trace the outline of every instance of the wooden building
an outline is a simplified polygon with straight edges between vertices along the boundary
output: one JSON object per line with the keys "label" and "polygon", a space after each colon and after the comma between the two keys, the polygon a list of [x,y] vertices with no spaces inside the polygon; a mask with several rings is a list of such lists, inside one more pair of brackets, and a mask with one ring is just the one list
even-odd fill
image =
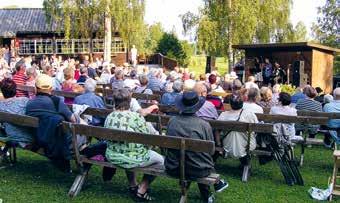
{"label": "wooden building", "polygon": [[[24,56],[33,56],[40,57],[43,55],[53,55],[72,56],[74,57],[88,55],[90,54],[90,47],[92,47],[94,57],[99,57],[103,55],[104,49],[104,39],[67,39],[69,40],[64,39],[62,30],[57,30],[56,26],[52,26],[47,23],[45,13],[42,8],[16,8],[14,9],[0,9],[0,46],[9,46],[13,57],[14,55]],[[112,58],[112,62],[119,65],[124,63],[126,60],[127,50],[126,45],[119,36],[119,33],[114,33],[113,36],[111,50]]]}
{"label": "wooden building", "polygon": [[255,58],[259,58],[260,62],[267,58],[269,59],[272,64],[276,61],[289,73],[289,81],[296,86],[302,86],[310,83],[314,87],[320,87],[327,93],[331,92],[333,88],[333,69],[334,55],[340,52],[340,50],[333,48],[309,42],[302,42],[300,43],[284,43],[262,44],[256,44],[234,45],[233,48],[245,51],[245,71],[246,77],[249,76],[249,69],[254,67],[255,63]]}

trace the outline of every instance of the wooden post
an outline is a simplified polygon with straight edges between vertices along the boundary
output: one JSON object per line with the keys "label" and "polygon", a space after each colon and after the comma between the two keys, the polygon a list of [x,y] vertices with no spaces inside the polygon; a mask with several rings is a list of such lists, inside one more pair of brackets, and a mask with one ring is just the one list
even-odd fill
{"label": "wooden post", "polygon": [[180,158],[180,180],[181,192],[181,196],[180,203],[184,203],[187,202],[187,185],[185,179],[185,140],[183,139],[181,139],[181,143]]}
{"label": "wooden post", "polygon": [[107,0],[106,2],[107,6],[106,4],[105,22],[105,26],[104,24],[105,29],[105,33],[104,48],[104,61],[107,62],[111,62],[111,44],[112,38],[111,21],[110,4],[110,0]]}

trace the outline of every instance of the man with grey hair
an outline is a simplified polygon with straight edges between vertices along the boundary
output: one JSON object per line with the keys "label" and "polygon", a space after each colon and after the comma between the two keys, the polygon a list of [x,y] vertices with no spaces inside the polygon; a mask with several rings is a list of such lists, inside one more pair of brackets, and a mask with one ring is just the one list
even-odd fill
{"label": "man with grey hair", "polygon": [[81,66],[80,70],[80,74],[81,74],[78,80],[77,81],[78,85],[79,83],[81,84],[85,83],[85,81],[89,78],[88,73],[88,68],[84,66]]}
{"label": "man with grey hair", "polygon": [[[98,96],[94,93],[96,88],[96,81],[91,78],[89,78],[85,81],[84,85],[85,89],[85,93],[76,97],[74,101],[74,104],[83,105],[88,105],[89,107],[96,108],[105,108],[104,102],[102,98]],[[102,119],[98,117],[93,117],[91,124],[93,125],[97,125],[102,123],[103,119]]]}
{"label": "man with grey hair", "polygon": [[172,86],[173,92],[168,92],[163,94],[161,100],[161,104],[168,105],[175,105],[175,100],[178,95],[180,95],[183,89],[183,82],[180,80],[175,80]]}
{"label": "man with grey hair", "polygon": [[[333,92],[333,96],[334,100],[329,102],[330,103],[325,104],[324,109],[323,107],[324,112],[329,112],[340,113],[340,89],[338,86]],[[328,122],[328,127],[333,128],[340,128],[340,119],[333,119]]]}

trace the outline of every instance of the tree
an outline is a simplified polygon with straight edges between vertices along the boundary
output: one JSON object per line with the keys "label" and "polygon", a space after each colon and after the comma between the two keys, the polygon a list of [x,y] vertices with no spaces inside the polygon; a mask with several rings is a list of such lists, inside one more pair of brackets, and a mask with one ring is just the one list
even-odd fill
{"label": "tree", "polygon": [[[259,42],[258,43],[270,42],[278,30],[283,29],[289,21],[289,13],[292,1],[292,0],[219,0],[204,0],[205,5],[201,12],[197,34],[199,46],[209,53],[214,54],[228,55],[230,69],[233,64],[232,61],[233,57],[232,44]],[[189,19],[185,21],[191,22]]]}
{"label": "tree", "polygon": [[50,24],[55,24],[63,30],[66,40],[72,37],[77,38],[91,39],[91,41],[94,37],[103,38],[104,36],[104,24],[105,14],[109,13],[111,15],[112,23],[111,29],[115,32],[118,32],[124,41],[129,45],[134,44],[139,48],[143,48],[144,38],[143,32],[145,27],[144,20],[144,13],[145,7],[144,0],[44,0],[43,4],[47,19]]}
{"label": "tree", "polygon": [[164,31],[160,23],[156,23],[154,24],[149,26],[147,30],[148,32],[148,34],[147,34],[144,47],[145,47],[145,53],[147,54],[151,54],[156,52],[158,47],[158,45],[164,34]]}
{"label": "tree", "polygon": [[282,43],[293,42],[302,42],[307,41],[307,29],[303,22],[301,21],[300,21],[296,24],[295,28],[291,23],[288,23],[286,27],[282,29],[277,31],[274,41]]}
{"label": "tree", "polygon": [[175,59],[182,65],[188,65],[184,63],[188,62],[187,61],[187,56],[185,52],[179,39],[172,33],[164,33],[164,34],[159,42],[158,46],[157,51],[158,52],[170,58],[174,58]]}
{"label": "tree", "polygon": [[[316,41],[325,45],[333,47],[340,48],[340,20],[339,22],[340,16],[340,2],[337,0],[327,0],[325,5],[319,8],[318,7],[319,16],[317,21],[318,22],[313,24],[312,28],[313,36]],[[338,54],[335,58],[334,65],[334,73],[340,73],[340,57]]]}

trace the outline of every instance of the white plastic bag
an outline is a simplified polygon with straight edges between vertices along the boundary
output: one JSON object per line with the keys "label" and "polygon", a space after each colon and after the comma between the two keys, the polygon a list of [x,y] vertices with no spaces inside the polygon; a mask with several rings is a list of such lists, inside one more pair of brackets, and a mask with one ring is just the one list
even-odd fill
{"label": "white plastic bag", "polygon": [[331,183],[327,189],[323,190],[318,188],[312,187],[308,190],[308,191],[313,199],[319,200],[323,201],[321,200],[327,200],[328,198],[331,194],[332,193],[333,183]]}

